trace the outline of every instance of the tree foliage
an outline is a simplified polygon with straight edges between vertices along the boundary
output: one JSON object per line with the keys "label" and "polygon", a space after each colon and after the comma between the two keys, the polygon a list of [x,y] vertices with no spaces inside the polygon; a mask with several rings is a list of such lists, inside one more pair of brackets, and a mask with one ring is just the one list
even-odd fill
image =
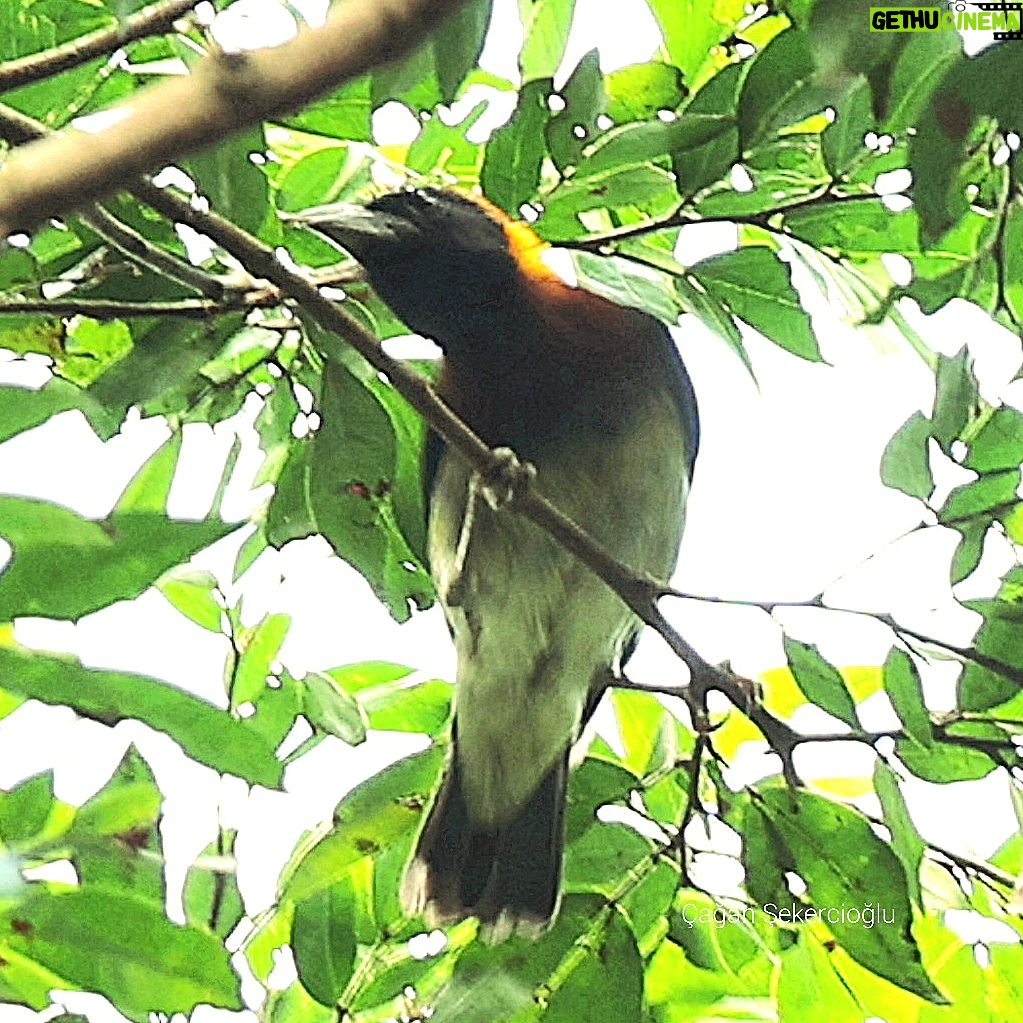
{"label": "tree foliage", "polygon": [[[240,581],[263,550],[317,534],[362,574],[399,622],[433,601],[424,559],[423,422],[395,386],[223,246],[190,247],[173,223],[130,194],[48,224],[0,249],[0,348],[50,367],[43,387],[0,386],[0,442],[76,409],[105,441],[133,414],[165,417],[173,436],[137,472],[109,514],[96,520],[47,501],[0,495],[0,534],[11,550],[0,584],[0,717],[35,699],[104,723],[135,718],[168,735],[196,762],[259,787],[281,788],[286,766],[327,736],[358,745],[375,729],[421,733],[433,744],[358,785],[292,854],[272,909],[248,921],[234,870],[232,831],[222,830],[186,876],[183,924],[167,918],[159,788],[146,762],[132,748],[100,791],[78,808],[56,799],[50,773],[32,776],[0,794],[0,1000],[42,1010],[54,989],[101,992],[127,1017],[244,1005],[230,935],[242,936],[245,967],[265,989],[265,1019],[370,1023],[394,1018],[485,1021],[609,1019],[653,1023],[724,1019],[1022,1020],[1023,944],[1005,940],[978,951],[949,925],[946,910],[971,910],[1023,936],[1010,904],[1023,856],[1019,834],[984,864],[929,846],[914,826],[900,782],[910,776],[940,785],[1001,774],[1022,820],[1023,648],[1023,412],[980,393],[968,346],[951,357],[931,351],[904,319],[907,300],[929,313],[964,298],[1018,336],[1023,319],[1023,201],[1017,156],[1021,90],[1015,42],[966,56],[957,33],[871,33],[861,0],[694,4],[647,0],[663,39],[651,61],[604,73],[595,51],[562,68],[575,7],[571,0],[519,0],[523,37],[515,82],[478,67],[491,5],[472,0],[407,59],[345,84],[306,108],[182,159],[172,190],[189,183],[199,204],[269,246],[281,246],[320,283],[344,286],[344,307],[381,340],[405,329],[326,244],[277,217],[318,203],[369,199],[385,174],[475,188],[571,254],[579,285],[674,324],[695,316],[749,368],[742,323],[800,360],[823,359],[796,269],[855,321],[898,329],[935,375],[935,400],[893,435],[878,466],[883,483],[921,503],[921,528],[956,532],[948,584],[969,580],[992,544],[1013,561],[994,592],[964,602],[981,623],[968,646],[923,634],[883,611],[867,612],[891,633],[886,663],[852,673],[829,663],[814,644],[786,636],[787,670],[776,673],[762,702],[750,685],[719,720],[625,687],[612,694],[623,750],[597,740],[571,779],[562,913],[542,941],[482,945],[471,921],[451,929],[443,949],[424,956],[396,899],[401,870],[442,761],[451,686],[382,660],[292,676],[276,662],[291,620],[275,614],[247,627],[212,575],[188,566],[191,556],[244,527],[234,574]],[[52,128],[106,109],[214,44],[200,20],[157,19],[116,57],[118,22],[138,5],[0,0],[0,135],[21,143],[14,112]],[[221,708],[155,678],[96,668],[16,641],[16,619],[74,620],[155,587],[196,627],[230,640]],[[222,497],[236,466],[234,448],[208,515],[184,522],[167,511],[186,424],[229,421],[254,394],[267,502],[244,524],[222,518]],[[809,740],[871,746],[880,818],[801,785],[793,756]],[[696,889],[687,839],[702,819],[745,871],[741,899]],[[685,266],[675,256],[681,231],[707,221],[735,225],[735,249]],[[722,770],[752,743],[775,752],[778,774],[736,790]],[[395,100],[421,120],[409,146],[379,146],[372,116]],[[959,665],[954,708],[937,713],[928,703],[929,681],[948,659]],[[864,700],[885,693],[900,727],[872,732],[860,719]],[[831,716],[831,731],[804,733],[792,720],[808,704]],[[68,860],[75,881],[27,880],[22,871]],[[472,128],[511,96],[510,115],[484,140]],[[281,990],[270,975],[287,945],[298,977]],[[644,816],[642,830],[596,817],[608,805]],[[935,475],[952,463],[966,480],[936,498]],[[313,736],[285,758],[279,751],[300,718]],[[80,45],[95,32],[110,45],[99,54]],[[829,611],[824,592],[804,605]]]}

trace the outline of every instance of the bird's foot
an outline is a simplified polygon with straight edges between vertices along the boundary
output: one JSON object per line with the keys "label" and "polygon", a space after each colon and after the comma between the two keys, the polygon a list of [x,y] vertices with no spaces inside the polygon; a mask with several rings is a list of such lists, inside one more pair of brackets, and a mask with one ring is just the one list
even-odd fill
{"label": "bird's foot", "polygon": [[496,510],[511,502],[531,485],[536,476],[536,469],[531,463],[520,460],[513,450],[507,447],[496,447],[491,451],[490,464],[477,474],[479,493],[491,508]]}

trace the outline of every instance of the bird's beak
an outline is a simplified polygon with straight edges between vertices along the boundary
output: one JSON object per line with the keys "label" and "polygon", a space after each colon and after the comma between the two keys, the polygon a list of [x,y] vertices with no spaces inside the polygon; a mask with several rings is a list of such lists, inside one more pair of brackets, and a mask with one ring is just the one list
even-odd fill
{"label": "bird's beak", "polygon": [[359,260],[371,249],[383,244],[393,243],[398,240],[399,219],[388,214],[371,210],[361,205],[346,203],[338,203],[314,207],[295,213],[280,213],[281,219],[286,222],[306,227],[325,237],[346,250]]}

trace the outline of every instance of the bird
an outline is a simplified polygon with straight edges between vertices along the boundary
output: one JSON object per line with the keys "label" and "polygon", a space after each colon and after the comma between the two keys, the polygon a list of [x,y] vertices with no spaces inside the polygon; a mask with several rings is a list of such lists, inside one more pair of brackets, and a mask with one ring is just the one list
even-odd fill
{"label": "bird", "polygon": [[[404,187],[360,204],[331,204],[291,215],[360,262],[370,286],[411,331],[434,341],[443,353],[436,386],[442,399],[493,451],[512,453],[535,470],[534,486],[615,558],[634,570],[666,581],[676,565],[699,440],[699,418],[693,385],[667,327],[652,316],[583,290],[553,270],[549,246],[526,220],[513,218],[479,194],[443,187]],[[434,928],[475,916],[489,940],[542,935],[559,911],[569,754],[606,687],[634,651],[642,623],[617,594],[541,528],[501,504],[462,458],[433,436],[428,471],[427,551],[430,571],[458,655],[447,764],[404,877],[401,897],[406,911]]]}

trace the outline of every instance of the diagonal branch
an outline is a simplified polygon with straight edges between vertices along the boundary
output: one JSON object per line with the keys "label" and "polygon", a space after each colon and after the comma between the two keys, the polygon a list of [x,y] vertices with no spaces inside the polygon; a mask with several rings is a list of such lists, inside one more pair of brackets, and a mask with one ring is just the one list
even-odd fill
{"label": "diagonal branch", "polygon": [[12,155],[0,169],[0,237],[36,226],[42,219],[86,206],[132,183],[143,173],[160,168],[245,128],[293,111],[326,92],[375,68],[405,56],[466,0],[352,0],[334,5],[323,28],[301,28],[294,40],[259,52],[213,53],[196,65],[191,74],[152,86],[109,110],[109,126],[90,135],[73,128],[29,145]]}
{"label": "diagonal branch", "polygon": [[118,24],[79,37],[48,50],[6,62],[0,66],[0,93],[41,81],[85,63],[95,58],[110,54],[132,42],[168,31],[176,21],[196,6],[197,0],[164,0],[134,14]]}
{"label": "diagonal branch", "polygon": [[[224,218],[194,208],[189,202],[145,179],[132,182],[132,194],[161,214],[212,239],[257,278],[265,279],[284,296],[297,301],[323,329],[327,357],[343,359],[342,337],[384,375],[439,436],[482,476],[491,476],[502,460],[444,403],[429,381],[385,352],[377,338],[331,300],[321,295],[316,284],[283,266],[272,249]],[[744,708],[758,725],[759,709],[751,699],[749,683],[709,664],[666,619],[656,602],[670,588],[621,564],[542,494],[533,483],[529,466],[520,466],[510,506],[550,534],[614,590],[642,621],[656,630],[690,669],[692,689],[699,694],[711,688],[720,689],[738,707]],[[38,137],[46,130],[32,119],[0,107],[0,129],[9,133],[13,124],[20,138]],[[764,723],[789,752],[793,746],[793,736],[771,726],[778,724],[772,718]],[[785,763],[786,752],[776,746]],[[5,181],[0,170],[0,193]]]}

